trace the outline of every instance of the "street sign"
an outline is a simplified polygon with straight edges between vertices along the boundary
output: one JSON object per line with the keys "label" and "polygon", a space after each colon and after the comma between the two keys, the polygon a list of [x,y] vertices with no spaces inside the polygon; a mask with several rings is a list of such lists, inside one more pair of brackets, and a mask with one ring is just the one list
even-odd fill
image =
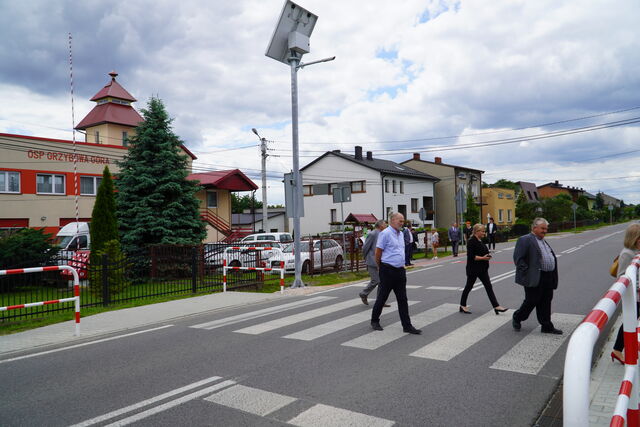
{"label": "street sign", "polygon": [[614,206],[612,205],[608,205],[608,210],[610,211],[614,210]]}
{"label": "street sign", "polygon": [[351,188],[349,187],[338,187],[334,189],[333,194],[333,202],[336,203],[351,202]]}
{"label": "street sign", "polygon": [[[298,197],[298,202],[295,211],[294,208],[294,186],[293,173],[284,173],[285,199],[285,204],[286,214],[289,218],[304,217],[304,201],[303,197]],[[302,173],[300,173],[300,186],[302,183]]]}
{"label": "street sign", "polygon": [[577,210],[578,206],[576,203],[573,203],[571,207],[574,212]]}

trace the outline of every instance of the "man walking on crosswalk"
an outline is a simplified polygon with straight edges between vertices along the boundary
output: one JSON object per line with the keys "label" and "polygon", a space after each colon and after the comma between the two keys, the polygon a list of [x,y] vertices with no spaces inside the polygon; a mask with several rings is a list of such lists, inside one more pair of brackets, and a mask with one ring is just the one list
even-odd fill
{"label": "man walking on crosswalk", "polygon": [[513,258],[516,269],[515,282],[523,286],[525,293],[525,298],[520,308],[513,313],[512,327],[518,332],[521,328],[521,322],[527,319],[535,307],[537,318],[540,324],[542,333],[563,334],[562,330],[555,328],[551,320],[551,304],[554,290],[558,285],[558,272],[556,255],[544,238],[548,229],[548,222],[543,218],[535,218],[532,224],[532,233],[519,237],[514,250]]}
{"label": "man walking on crosswalk", "polygon": [[367,286],[358,294],[365,305],[368,305],[368,295],[379,285],[380,281],[378,267],[375,256],[377,240],[380,232],[384,230],[387,226],[386,221],[382,220],[378,220],[375,224],[375,229],[368,233],[363,246],[362,252],[371,279]]}
{"label": "man walking on crosswalk", "polygon": [[371,325],[374,330],[383,331],[379,321],[383,307],[391,291],[395,294],[398,305],[398,311],[404,332],[417,335],[421,334],[421,330],[415,328],[411,323],[408,310],[408,302],[406,292],[405,245],[402,229],[404,222],[404,216],[399,213],[392,213],[389,219],[389,226],[379,234],[376,246],[375,259],[379,269],[380,283],[375,304],[372,311]]}

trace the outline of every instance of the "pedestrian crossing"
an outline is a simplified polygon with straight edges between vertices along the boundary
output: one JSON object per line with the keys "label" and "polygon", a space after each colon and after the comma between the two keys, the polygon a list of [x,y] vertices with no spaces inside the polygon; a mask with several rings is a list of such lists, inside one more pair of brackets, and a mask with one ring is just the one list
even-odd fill
{"label": "pedestrian crossing", "polygon": [[[349,334],[348,329],[359,330],[358,335],[336,345],[369,351],[380,351],[400,339],[409,340],[397,318],[397,303],[383,310],[381,321],[384,331],[372,331],[369,326],[371,315],[371,307],[365,307],[359,299],[339,300],[335,297],[317,296],[290,303],[253,311],[191,326],[191,328],[208,330],[235,325],[242,322],[249,324],[237,329],[231,329],[233,333],[249,335],[276,333],[278,339],[305,341],[309,342],[343,332],[342,336]],[[505,327],[513,335],[510,324],[512,317],[509,313],[497,315],[491,310],[484,313],[476,312],[471,316],[464,316],[466,323],[460,325],[460,316],[452,322],[447,319],[451,316],[459,316],[457,304],[444,303],[423,311],[416,310],[421,301],[409,301],[412,323],[416,328],[423,329],[439,322],[438,331],[442,330],[443,335],[425,342],[424,336],[411,336],[412,341],[405,341],[402,348],[412,347],[406,353],[406,357],[450,362],[491,335],[505,333]],[[555,326],[563,330],[563,335],[542,334],[538,325],[527,334],[525,327],[520,333],[521,338],[503,354],[497,355],[495,360],[488,368],[530,375],[538,375],[545,365],[558,351],[581,321],[582,315],[555,313],[551,316]],[[453,330],[446,330],[448,324],[457,325]],[[503,278],[509,277],[512,272],[507,272]],[[315,321],[315,325],[309,325],[308,321]],[[535,317],[529,322],[535,324]],[[279,329],[287,331],[278,333]],[[295,310],[293,314],[286,313]]]}

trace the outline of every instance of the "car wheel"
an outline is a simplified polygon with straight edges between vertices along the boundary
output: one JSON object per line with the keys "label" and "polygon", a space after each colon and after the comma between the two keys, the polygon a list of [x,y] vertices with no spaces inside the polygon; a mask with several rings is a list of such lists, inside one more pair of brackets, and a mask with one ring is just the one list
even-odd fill
{"label": "car wheel", "polygon": [[334,267],[336,271],[338,271],[342,270],[343,264],[343,257],[340,255],[339,254],[336,258]]}
{"label": "car wheel", "polygon": [[310,271],[310,262],[307,260],[303,263],[301,271],[302,274],[306,274],[308,275]]}

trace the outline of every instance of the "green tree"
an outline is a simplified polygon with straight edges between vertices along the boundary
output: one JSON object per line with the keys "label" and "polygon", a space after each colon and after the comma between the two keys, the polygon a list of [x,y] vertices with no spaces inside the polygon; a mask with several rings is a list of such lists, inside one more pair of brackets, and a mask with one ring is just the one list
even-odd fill
{"label": "green tree", "polygon": [[589,210],[588,204],[588,200],[586,196],[585,195],[581,195],[577,198],[576,203],[576,204],[586,210]]}
{"label": "green tree", "polygon": [[90,231],[92,253],[96,253],[104,248],[106,242],[112,240],[118,240],[118,224],[116,216],[116,207],[113,181],[109,170],[106,165],[103,171],[103,177],[97,192],[97,197],[92,212],[92,217]]}
{"label": "green tree", "polygon": [[515,191],[519,191],[519,187],[515,182],[505,179],[500,179],[493,184],[491,184],[491,187],[500,188],[510,189]]}
{"label": "green tree", "polygon": [[516,203],[516,215],[517,223],[526,224],[531,224],[533,220],[537,215],[536,209],[539,207],[539,203],[535,202],[530,202],[523,191],[520,191],[517,198]]}
{"label": "green tree", "polygon": [[467,202],[466,200],[467,208],[464,214],[464,221],[469,221],[473,224],[481,222],[480,219],[480,210],[473,197],[472,193],[468,191],[467,196]]}
{"label": "green tree", "polygon": [[603,193],[598,192],[596,195],[594,207],[595,210],[600,210],[604,208],[604,200],[602,194]]}
{"label": "green tree", "polygon": [[42,229],[25,228],[16,232],[0,238],[0,269],[20,268],[27,267],[33,267],[49,263],[57,254],[59,249],[52,244],[53,235],[45,233]]}
{"label": "green tree", "polygon": [[543,216],[550,222],[560,222],[573,220],[573,212],[571,208],[573,202],[571,198],[568,194],[558,194],[557,196],[550,198],[545,198],[541,200],[541,206],[543,210]]}
{"label": "green tree", "polygon": [[129,139],[130,148],[122,161],[118,163],[121,169],[116,182],[117,193],[116,198],[122,248],[128,255],[143,255],[151,244],[199,244],[206,236],[205,226],[199,215],[199,201],[195,195],[201,187],[194,181],[187,180],[187,160],[180,147],[182,143],[178,136],[172,132],[170,119],[160,99],[153,97],[148,104],[148,108],[142,110],[144,119],[136,129],[136,135]]}
{"label": "green tree", "polygon": [[234,193],[231,193],[232,205],[232,213],[243,213],[244,210],[253,208],[257,211],[262,208],[262,201],[253,200],[252,194],[247,194],[240,196]]}

